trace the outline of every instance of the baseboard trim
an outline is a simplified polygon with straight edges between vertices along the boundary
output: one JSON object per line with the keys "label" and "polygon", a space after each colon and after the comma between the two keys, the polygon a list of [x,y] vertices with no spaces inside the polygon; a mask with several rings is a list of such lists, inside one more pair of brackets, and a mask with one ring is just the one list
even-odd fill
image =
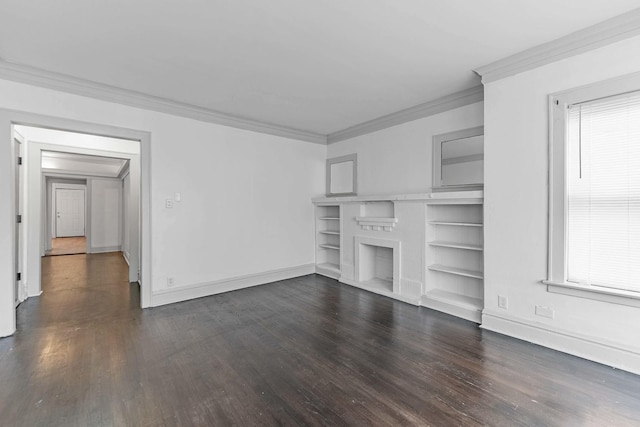
{"label": "baseboard trim", "polygon": [[160,306],[237,290],[241,289],[265,284],[277,281],[284,280],[315,273],[315,264],[311,263],[298,266],[281,269],[273,270],[261,273],[235,277],[216,281],[184,286],[179,288],[154,291],[151,300],[151,307]]}
{"label": "baseboard trim", "polygon": [[121,252],[121,246],[105,246],[103,247],[94,247],[90,248],[90,252],[91,254],[96,253],[119,252]]}
{"label": "baseboard trim", "polygon": [[126,252],[122,251],[122,255],[125,261],[130,268],[130,263],[129,258]]}
{"label": "baseboard trim", "polygon": [[623,347],[616,343],[606,341],[595,337],[554,328],[544,324],[531,323],[511,316],[495,313],[485,310],[482,316],[481,328],[506,335],[566,353],[585,359],[600,363],[640,375],[640,349]]}
{"label": "baseboard trim", "polygon": [[344,278],[340,277],[339,282],[367,291],[393,299],[410,304],[416,306],[420,306],[420,298],[413,298],[391,292],[381,290],[369,287],[363,285],[358,282],[354,280]]}
{"label": "baseboard trim", "polygon": [[427,295],[423,295],[420,302],[421,306],[460,318],[479,324],[481,321],[481,315],[480,310],[472,309],[432,298]]}

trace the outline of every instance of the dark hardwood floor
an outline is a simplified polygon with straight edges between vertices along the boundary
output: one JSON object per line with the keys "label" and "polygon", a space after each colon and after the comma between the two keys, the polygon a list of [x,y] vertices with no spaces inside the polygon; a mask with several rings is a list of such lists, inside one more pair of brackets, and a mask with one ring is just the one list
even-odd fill
{"label": "dark hardwood floor", "polygon": [[313,275],[143,311],[139,307],[139,287],[127,283],[126,265],[118,253],[43,258],[43,296],[25,301],[18,309],[18,330],[14,336],[0,340],[0,426],[91,426],[372,425],[611,426],[640,425],[640,377],[480,329],[475,324],[423,308],[418,308]]}

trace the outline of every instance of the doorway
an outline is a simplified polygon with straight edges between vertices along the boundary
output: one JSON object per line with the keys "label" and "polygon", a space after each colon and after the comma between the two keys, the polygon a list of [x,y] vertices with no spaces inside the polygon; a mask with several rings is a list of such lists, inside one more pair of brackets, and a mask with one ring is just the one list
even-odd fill
{"label": "doorway", "polygon": [[45,219],[45,256],[54,256],[87,253],[86,227],[88,211],[87,206],[87,179],[67,179],[50,176],[45,176],[45,183],[46,189],[43,214]]}
{"label": "doorway", "polygon": [[56,188],[55,195],[55,206],[56,238],[60,238],[85,237],[85,189]]}
{"label": "doorway", "polygon": [[[30,224],[37,227],[28,227],[35,241],[35,229],[39,228],[40,256],[72,253],[127,252],[124,256],[128,263],[130,282],[137,282],[139,278],[140,240],[139,214],[140,210],[140,187],[129,186],[127,194],[123,193],[125,176],[135,177],[138,185],[140,181],[139,156],[139,142],[117,138],[99,136],[38,126],[14,125],[15,129],[24,136],[28,150],[28,191],[24,193],[28,200]],[[29,274],[29,295],[39,295],[41,291],[41,269],[32,246],[27,267]],[[135,225],[126,227],[129,237],[123,239],[123,221]],[[122,246],[125,240],[131,244],[126,249]],[[127,212],[123,212],[124,199],[126,199]],[[40,219],[35,220],[38,212]]]}
{"label": "doorway", "polygon": [[[14,226],[19,200],[14,199],[16,178],[13,173],[18,166],[13,166],[2,171],[6,179],[1,180],[0,193],[8,202],[0,212],[3,234],[9,237],[0,246],[0,271],[7,280],[1,281],[6,284],[0,287],[0,337],[14,334],[16,327],[15,297],[17,293],[14,278],[20,273],[22,277],[18,292],[23,288],[26,297],[38,296],[41,291],[41,257],[44,253],[46,223],[43,217],[42,206],[44,202],[43,192],[46,188],[40,163],[43,150],[56,151],[57,147],[44,143],[30,143],[23,146],[23,161],[27,166],[22,173],[22,188],[19,192],[23,199],[25,209],[22,213],[22,229],[20,233]],[[14,110],[0,109],[0,129],[6,138],[0,146],[0,153],[7,158],[13,158],[14,150],[15,127],[20,125],[52,130],[61,130],[82,135],[85,141],[97,137],[133,141],[138,145],[139,153],[128,155],[130,162],[130,189],[136,196],[136,203],[131,204],[130,226],[132,239],[129,263],[130,276],[128,280],[140,283],[140,304],[142,308],[150,307],[152,303],[151,278],[150,189],[150,146],[151,136],[148,132]],[[59,151],[87,154],[97,154],[90,144],[74,141]],[[104,157],[115,157],[112,152],[102,151]],[[16,249],[15,242],[22,242],[22,249]],[[88,229],[90,219],[86,217]]]}

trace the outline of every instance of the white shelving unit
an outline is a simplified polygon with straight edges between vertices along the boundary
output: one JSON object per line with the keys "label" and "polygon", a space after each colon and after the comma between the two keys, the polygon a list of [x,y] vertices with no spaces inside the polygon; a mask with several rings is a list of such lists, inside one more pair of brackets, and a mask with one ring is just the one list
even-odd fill
{"label": "white shelving unit", "polygon": [[421,300],[422,305],[479,323],[481,322],[481,312],[483,308],[483,210],[482,199],[474,198],[444,198],[427,201],[426,259],[425,291]]}
{"label": "white shelving unit", "polygon": [[340,248],[341,246],[341,215],[340,206],[336,204],[331,204],[323,205],[319,204],[315,206],[316,222],[316,273],[336,279],[340,278],[341,272],[340,268],[341,258]]}

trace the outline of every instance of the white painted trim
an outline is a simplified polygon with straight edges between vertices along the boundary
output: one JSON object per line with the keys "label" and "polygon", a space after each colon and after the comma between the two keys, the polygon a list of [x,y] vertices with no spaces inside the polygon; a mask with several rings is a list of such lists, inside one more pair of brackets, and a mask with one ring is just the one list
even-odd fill
{"label": "white painted trim", "polygon": [[[76,179],[82,179],[77,177],[89,176],[86,172],[70,170],[62,169],[40,168],[43,174],[51,174],[55,173],[62,174],[70,176],[74,176]],[[104,178],[119,179],[119,177],[112,175],[114,174],[99,172],[91,172],[90,176]]]}
{"label": "white painted trim", "polygon": [[607,302],[615,304],[624,305],[635,307],[640,307],[640,292],[630,291],[591,285],[585,285],[577,283],[567,282],[557,282],[546,280],[541,281],[547,286],[547,291],[549,292],[595,300]]}
{"label": "white painted trim", "polygon": [[128,266],[130,266],[129,258],[126,252],[124,251],[121,252],[124,259]]}
{"label": "white painted trim", "polygon": [[482,82],[485,84],[557,61],[635,36],[640,34],[640,8],[625,13],[592,26],[575,32],[555,40],[507,57],[473,70],[482,77]]}
{"label": "white painted trim", "polygon": [[386,291],[369,287],[364,284],[359,283],[358,281],[340,277],[339,282],[373,293],[410,304],[416,306],[420,306],[420,299],[408,297],[400,294]]}
{"label": "white painted trim", "polygon": [[541,323],[534,323],[507,315],[484,310],[482,317],[481,328],[513,337],[563,352],[589,360],[604,364],[628,371],[640,375],[640,348],[628,347],[586,334],[580,334],[560,329]]}
{"label": "white painted trim", "polygon": [[154,291],[152,295],[152,306],[159,306],[213,295],[278,281],[313,274],[315,271],[315,264],[311,263],[298,266],[268,271],[266,272],[241,276],[210,282],[202,283],[162,290]]}
{"label": "white painted trim", "polygon": [[[119,252],[123,251],[120,245],[115,245],[117,246],[112,246],[92,247],[89,252],[93,254],[98,253]],[[127,264],[129,264],[128,260],[126,258]]]}
{"label": "white painted trim", "polygon": [[316,265],[315,269],[315,273],[323,276],[338,280],[341,276],[341,272],[327,269],[322,267],[318,265]]}
{"label": "white painted trim", "polygon": [[0,59],[0,79],[12,81],[60,91],[130,106],[235,128],[320,144],[334,143],[447,111],[464,106],[484,101],[484,88],[480,85],[390,114],[326,135],[314,132],[267,123],[228,114],[194,105],[171,100],[75,77],[20,64],[13,63]]}
{"label": "white painted trim", "polygon": [[482,203],[484,193],[483,190],[465,190],[461,191],[451,191],[445,192],[423,193],[393,194],[381,195],[354,196],[340,197],[321,197],[313,198],[312,202],[320,206],[327,205],[332,205],[344,203],[357,203],[371,201],[413,201],[420,202],[424,201],[428,202],[433,201],[442,200],[446,203],[450,203],[453,201],[460,201],[472,204],[478,203]]}
{"label": "white painted trim", "polygon": [[321,134],[262,122],[246,118],[234,116],[209,109],[196,106],[117,87],[24,65],[12,63],[0,59],[0,78],[13,81],[98,99],[188,118],[251,131],[320,144],[326,144],[327,137]]}
{"label": "white painted trim", "polygon": [[430,309],[438,311],[446,314],[455,316],[478,324],[481,322],[481,311],[477,309],[472,309],[437,299],[431,298],[427,295],[422,295],[420,302],[420,305]]}
{"label": "white painted trim", "polygon": [[372,120],[364,122],[330,134],[327,137],[327,143],[330,144],[349,139],[412,121],[430,116],[457,108],[484,101],[484,87],[481,85],[470,88],[421,104],[390,114],[382,116]]}

